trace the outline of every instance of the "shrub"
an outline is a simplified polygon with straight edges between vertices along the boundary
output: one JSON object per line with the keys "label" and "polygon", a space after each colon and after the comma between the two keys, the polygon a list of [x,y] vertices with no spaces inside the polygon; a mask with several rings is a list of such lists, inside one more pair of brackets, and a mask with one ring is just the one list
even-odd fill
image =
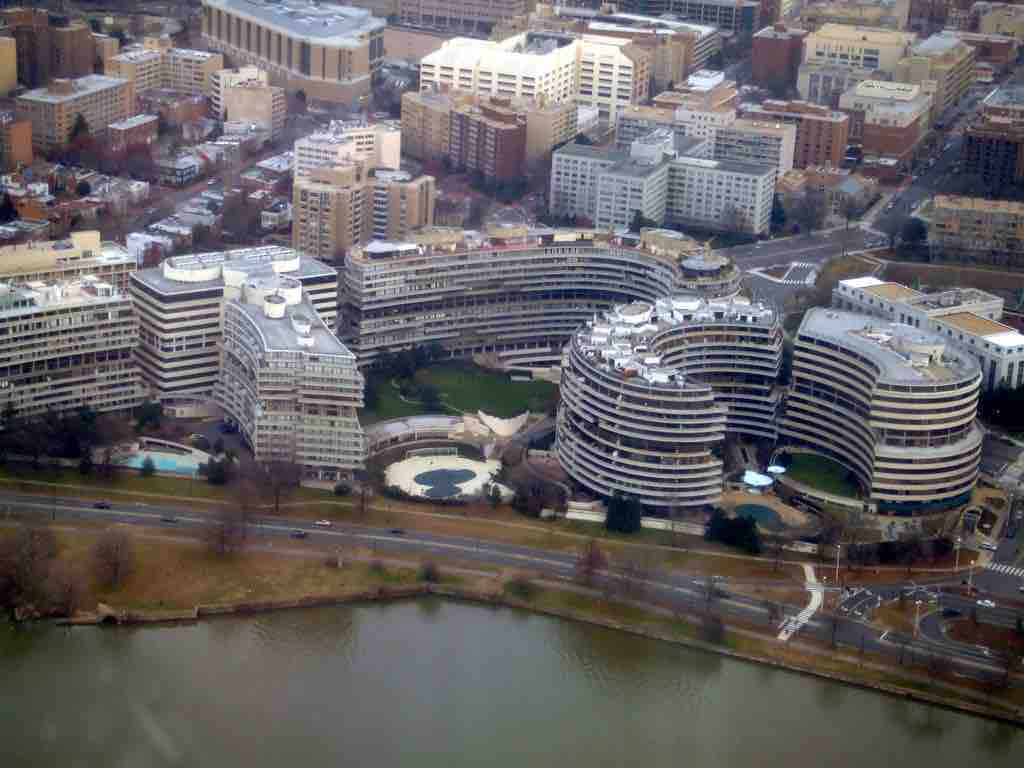
{"label": "shrub", "polygon": [[156,470],[155,464],[151,456],[147,456],[144,461],[140,469],[140,473],[142,477],[151,477],[155,474]]}
{"label": "shrub", "polygon": [[520,574],[513,577],[506,582],[505,586],[505,590],[508,594],[523,600],[528,600],[532,598],[536,591],[536,587],[533,582],[528,576]]}
{"label": "shrub", "polygon": [[382,576],[386,574],[386,568],[383,562],[379,559],[372,559],[369,565],[369,569],[372,574],[376,576]]}
{"label": "shrub", "polygon": [[347,496],[351,494],[352,490],[351,486],[344,482],[338,482],[334,487],[333,491],[335,496]]}
{"label": "shrub", "polygon": [[440,569],[434,561],[426,560],[421,563],[418,574],[419,580],[428,583],[439,583],[441,576]]}

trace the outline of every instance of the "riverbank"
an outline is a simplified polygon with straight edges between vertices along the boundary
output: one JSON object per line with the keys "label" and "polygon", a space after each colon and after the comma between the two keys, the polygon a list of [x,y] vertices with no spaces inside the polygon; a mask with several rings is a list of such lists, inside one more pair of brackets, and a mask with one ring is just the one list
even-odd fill
{"label": "riverbank", "polygon": [[[892,665],[885,658],[839,652],[814,642],[797,639],[783,644],[774,638],[775,620],[758,626],[729,623],[710,640],[701,614],[677,614],[644,601],[643,595],[609,596],[576,584],[536,580],[519,573],[442,560],[437,583],[423,582],[420,562],[381,558],[371,550],[350,548],[329,553],[300,547],[270,546],[221,557],[193,540],[138,534],[133,536],[135,569],[118,589],[98,588],[82,571],[81,611],[68,624],[124,623],[137,624],[198,621],[213,616],[240,615],[299,608],[435,596],[510,607],[594,625],[784,669],[1019,724],[1024,723],[1024,690],[984,690],[943,678],[940,670]],[[80,529],[57,530],[59,561],[88,564],[94,531]]]}

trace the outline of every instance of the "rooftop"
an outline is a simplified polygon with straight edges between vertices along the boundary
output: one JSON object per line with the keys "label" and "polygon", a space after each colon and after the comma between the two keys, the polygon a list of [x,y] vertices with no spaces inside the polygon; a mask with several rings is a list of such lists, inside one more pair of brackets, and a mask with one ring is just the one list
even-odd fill
{"label": "rooftop", "polygon": [[638,377],[650,384],[678,388],[687,386],[686,376],[679,368],[664,363],[658,351],[657,337],[665,331],[695,323],[704,324],[720,322],[769,326],[775,323],[775,313],[766,306],[741,297],[708,301],[692,296],[683,295],[660,299],[653,304],[641,301],[620,305],[597,315],[575,334],[574,341],[582,351],[627,378]]}
{"label": "rooftop", "polygon": [[980,336],[987,336],[1015,331],[1012,327],[994,321],[971,312],[956,312],[941,316],[941,322],[973,335]]}
{"label": "rooftop", "polygon": [[563,146],[555,151],[554,155],[605,160],[611,163],[617,163],[625,160],[629,157],[628,152],[613,150],[596,146],[574,143]]}
{"label": "rooftop", "polygon": [[880,44],[910,44],[917,38],[915,33],[876,27],[843,24],[831,22],[823,25],[815,32],[810,33],[817,38],[832,38],[846,41],[855,40]]}
{"label": "rooftop", "polygon": [[876,284],[864,287],[865,291],[881,298],[895,302],[901,302],[919,296],[919,292],[901,284],[889,282],[881,282]]}
{"label": "rooftop", "polygon": [[964,44],[957,33],[953,31],[944,30],[944,31],[934,34],[914,46],[911,51],[913,55],[920,56],[941,56],[951,52]]}
{"label": "rooftop", "polygon": [[908,102],[918,98],[922,95],[920,86],[916,84],[875,80],[863,80],[851,90],[857,98],[872,98]]}
{"label": "rooftop", "polygon": [[[421,67],[479,66],[490,72],[517,73],[523,76],[538,76],[544,74],[549,67],[546,56],[561,55],[560,50],[576,42],[571,38],[551,34],[523,33],[499,42],[461,37],[456,37],[446,41],[441,48],[421,58]],[[539,46],[535,43],[542,38],[562,41],[564,45]]]}
{"label": "rooftop", "polygon": [[933,199],[933,208],[936,212],[945,210],[968,211],[973,211],[989,213],[1001,213],[1019,216],[1024,216],[1024,203],[1010,200],[999,200],[949,195],[936,195]]}
{"label": "rooftop", "polygon": [[879,380],[904,384],[950,382],[979,375],[979,364],[972,356],[947,346],[944,338],[903,324],[890,322],[866,315],[818,307],[808,310],[799,328],[798,335],[824,339],[864,356],[878,367]]}
{"label": "rooftop", "polygon": [[[65,81],[56,80],[49,86],[31,90],[17,97],[18,100],[27,100],[52,103],[61,103],[106,90],[126,85],[128,81],[124,79],[95,74],[91,74],[78,78]],[[54,83],[60,83],[65,82],[70,83],[70,91],[66,93],[57,92],[51,89]]]}
{"label": "rooftop", "polygon": [[296,278],[337,275],[336,270],[318,261],[304,257],[294,249],[278,246],[265,246],[227,251],[169,257],[158,267],[136,271],[131,279],[161,294],[187,293],[224,287],[224,270],[245,274],[278,274],[283,273]]}
{"label": "rooftop", "polygon": [[306,0],[287,0],[283,3],[270,0],[203,0],[203,5],[224,10],[299,37],[315,39],[322,44],[346,46],[364,42],[366,34],[384,28],[387,21],[374,17],[369,10],[328,3],[317,3]]}
{"label": "rooftop", "polygon": [[67,239],[54,241],[33,241],[0,248],[0,275],[23,272],[40,271],[78,262],[87,262],[99,264],[134,263],[135,259],[122,247],[114,243],[102,242],[98,231],[72,232]]}
{"label": "rooftop", "polygon": [[79,305],[83,304],[126,299],[113,286],[93,276],[86,276],[79,280],[59,282],[32,281],[21,283],[0,283],[0,314],[7,316],[14,314],[30,313],[42,308]]}
{"label": "rooftop", "polygon": [[995,90],[985,98],[983,104],[986,106],[999,107],[1004,108],[1009,107],[1024,108],[1024,86],[1003,86]]}
{"label": "rooftop", "polygon": [[138,49],[128,50],[122,51],[110,59],[117,62],[134,63],[139,63],[145,61],[162,61],[162,52],[158,50],[144,49]]}
{"label": "rooftop", "polygon": [[157,115],[140,114],[129,118],[109,124],[108,128],[116,130],[126,130],[146,124],[158,121]]}
{"label": "rooftop", "polygon": [[807,30],[795,27],[787,27],[783,25],[779,28],[780,25],[766,27],[757,32],[754,36],[760,38],[787,39],[797,36],[802,37],[808,34]]}
{"label": "rooftop", "polygon": [[[305,293],[299,302],[289,305],[283,295],[273,292],[272,286],[261,285],[258,277],[243,285],[244,300],[233,300],[231,304],[246,316],[258,330],[268,351],[288,351],[319,355],[331,355],[354,359],[353,355],[327,327]],[[271,316],[272,310],[265,309],[265,302],[270,305],[284,305],[280,317]],[[264,292],[270,287],[269,295]]]}
{"label": "rooftop", "polygon": [[725,160],[715,160],[691,157],[678,157],[673,159],[673,164],[677,166],[683,166],[743,174],[749,174],[761,176],[770,174],[774,177],[776,171],[774,165],[753,163]]}

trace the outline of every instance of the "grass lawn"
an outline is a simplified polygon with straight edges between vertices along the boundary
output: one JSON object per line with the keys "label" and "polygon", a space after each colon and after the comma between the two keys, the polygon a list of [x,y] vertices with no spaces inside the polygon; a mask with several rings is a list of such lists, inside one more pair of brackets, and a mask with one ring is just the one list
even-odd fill
{"label": "grass lawn", "polygon": [[378,404],[374,410],[365,409],[359,414],[360,421],[363,425],[367,425],[386,420],[422,414],[426,412],[420,404],[408,402],[401,399],[399,393],[389,381],[377,380],[375,384],[378,394]]}
{"label": "grass lawn", "polygon": [[829,494],[852,498],[860,498],[861,494],[859,486],[851,476],[849,470],[839,463],[822,455],[802,454],[789,454],[790,460],[787,466],[787,475],[795,481],[809,486]]}
{"label": "grass lawn", "polygon": [[558,390],[554,384],[542,381],[511,382],[505,374],[486,370],[468,363],[444,363],[421,369],[415,376],[417,382],[431,384],[438,390],[444,403],[457,410],[472,413],[480,410],[500,418],[514,417],[528,410],[541,411]]}

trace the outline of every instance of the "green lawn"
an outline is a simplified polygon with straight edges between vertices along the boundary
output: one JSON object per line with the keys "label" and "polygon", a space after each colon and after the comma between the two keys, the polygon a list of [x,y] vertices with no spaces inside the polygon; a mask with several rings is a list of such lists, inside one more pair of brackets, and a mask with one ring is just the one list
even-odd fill
{"label": "green lawn", "polygon": [[360,421],[363,425],[367,425],[382,421],[421,414],[425,412],[422,406],[417,403],[406,402],[400,398],[399,393],[388,381],[378,380],[375,385],[378,392],[378,404],[375,410],[364,409],[360,414]]}
{"label": "green lawn", "polygon": [[430,366],[416,373],[417,382],[432,384],[438,390],[444,403],[458,411],[474,413],[479,410],[501,418],[514,417],[528,410],[543,411],[557,392],[557,387],[550,382],[540,381],[512,382],[505,373],[485,370],[471,364],[454,362]]}
{"label": "green lawn", "polygon": [[833,460],[820,455],[799,453],[801,454],[790,454],[786,474],[795,481],[833,495],[854,498],[859,498],[861,494],[860,487],[847,468]]}

